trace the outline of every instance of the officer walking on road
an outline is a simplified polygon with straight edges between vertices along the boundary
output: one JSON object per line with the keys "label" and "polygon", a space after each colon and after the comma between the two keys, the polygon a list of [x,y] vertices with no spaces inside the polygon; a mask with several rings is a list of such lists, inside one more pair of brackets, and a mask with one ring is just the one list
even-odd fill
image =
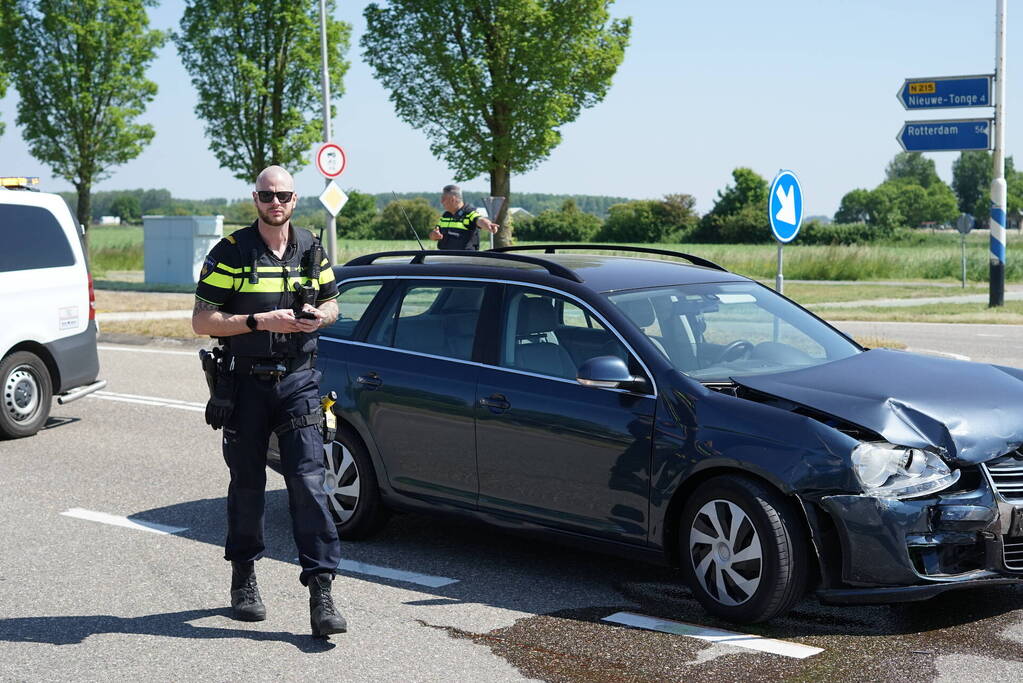
{"label": "officer walking on road", "polygon": [[330,587],[340,560],[340,544],[323,489],[323,439],[320,428],[323,417],[318,396],[320,373],[315,366],[318,329],[337,320],[337,288],[329,261],[312,233],[289,222],[298,199],[292,176],[280,166],[270,166],[259,174],[252,194],[259,217],[255,223],[224,238],[211,250],[202,267],[191,324],[196,333],[219,338],[223,348],[204,358],[217,365],[206,416],[213,429],[224,427],[223,454],[230,472],[225,559],[232,561],[231,606],[235,619],[255,622],[267,618],[255,577],[254,563],[264,552],[263,525],[266,457],[270,432],[278,434],[282,468],[288,492],[292,527],[302,569],[299,579],[310,591],[311,626],[314,637],[346,632],[346,623],[333,604]]}
{"label": "officer walking on road", "polygon": [[479,250],[479,228],[485,229],[495,234],[500,226],[477,212],[474,207],[464,203],[460,187],[456,185],[447,185],[442,190],[441,203],[445,211],[429,235],[430,239],[439,241],[438,250]]}

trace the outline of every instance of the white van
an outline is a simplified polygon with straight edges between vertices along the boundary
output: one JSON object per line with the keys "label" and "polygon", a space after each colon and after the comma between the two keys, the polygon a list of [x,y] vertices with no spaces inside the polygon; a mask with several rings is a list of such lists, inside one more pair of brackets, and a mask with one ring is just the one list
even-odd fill
{"label": "white van", "polygon": [[103,387],[107,382],[97,380],[99,370],[94,292],[77,223],[63,199],[59,195],[0,187],[0,362],[0,438],[15,438],[33,435],[46,424],[55,394],[59,403],[67,403]]}

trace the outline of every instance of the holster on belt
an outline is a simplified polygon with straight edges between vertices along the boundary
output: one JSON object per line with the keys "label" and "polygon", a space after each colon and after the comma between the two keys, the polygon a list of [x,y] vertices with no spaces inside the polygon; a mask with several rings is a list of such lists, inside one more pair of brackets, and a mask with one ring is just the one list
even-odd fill
{"label": "holster on belt", "polygon": [[215,430],[222,428],[232,413],[235,405],[236,385],[235,378],[230,366],[230,359],[221,348],[215,347],[212,351],[200,350],[199,355],[204,373],[210,393],[210,397],[205,410],[205,422]]}

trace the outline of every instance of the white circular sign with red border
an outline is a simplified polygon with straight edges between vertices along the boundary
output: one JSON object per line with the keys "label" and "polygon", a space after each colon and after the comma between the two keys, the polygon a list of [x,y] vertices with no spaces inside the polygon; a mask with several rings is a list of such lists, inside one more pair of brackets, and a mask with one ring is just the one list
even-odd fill
{"label": "white circular sign with red border", "polygon": [[346,164],[346,156],[344,151],[340,146],[333,142],[327,142],[320,146],[316,155],[316,164],[318,169],[322,175],[328,178],[336,178],[345,170]]}

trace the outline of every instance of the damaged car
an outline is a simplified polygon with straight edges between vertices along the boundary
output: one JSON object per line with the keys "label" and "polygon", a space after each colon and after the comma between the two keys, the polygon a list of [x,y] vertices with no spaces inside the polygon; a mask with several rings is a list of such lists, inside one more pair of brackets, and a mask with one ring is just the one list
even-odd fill
{"label": "damaged car", "polygon": [[340,423],[335,442],[327,445],[325,487],[339,531],[344,538],[364,538],[380,528],[390,510],[449,512],[634,558],[676,565],[696,598],[710,613],[735,622],[761,622],[786,612],[809,591],[826,603],[884,603],[920,600],[954,589],[1016,583],[1023,578],[1023,370],[880,349],[868,350],[783,295],[696,256],[644,248],[549,245],[478,252],[390,252],[360,257],[337,269],[341,318],[320,337],[321,390],[337,392]]}

